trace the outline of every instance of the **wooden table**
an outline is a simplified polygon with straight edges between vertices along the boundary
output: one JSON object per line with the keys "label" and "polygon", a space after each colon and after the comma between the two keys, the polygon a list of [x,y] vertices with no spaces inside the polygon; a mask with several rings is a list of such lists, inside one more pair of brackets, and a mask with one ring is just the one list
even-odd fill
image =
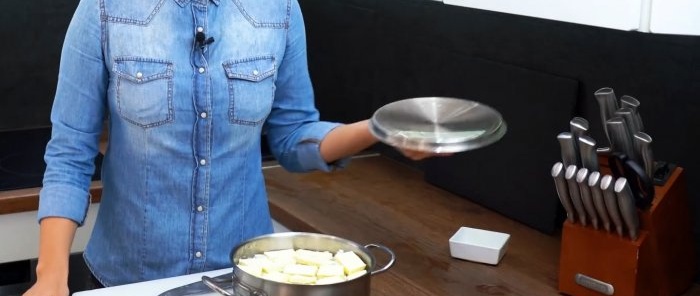
{"label": "wooden table", "polygon": [[[519,295],[528,296],[557,295],[560,237],[546,235],[462,198],[426,183],[420,171],[383,157],[354,159],[348,168],[330,173],[292,174],[278,167],[265,170],[271,208],[274,218],[292,230],[326,233],[355,241],[362,244],[379,243],[388,246],[396,253],[396,263],[389,271],[372,277],[372,296],[421,295]],[[497,266],[477,263],[451,258],[448,240],[461,226],[479,228],[511,234],[506,254]],[[700,295],[700,289],[695,285],[686,295]]]}
{"label": "wooden table", "polygon": [[[512,295],[535,296],[557,295],[559,248],[559,237],[546,235],[476,204],[426,183],[420,171],[381,156],[353,159],[348,168],[330,173],[317,172],[304,174],[290,173],[275,165],[264,170],[269,194],[271,213],[275,219],[292,230],[325,233],[349,239],[362,244],[379,243],[388,246],[396,253],[397,262],[386,272],[372,277],[372,296],[469,295]],[[461,226],[465,226],[507,233],[511,235],[509,246],[503,259],[496,267],[457,259],[450,257],[448,240]],[[0,214],[36,210],[38,188],[0,193]],[[101,183],[93,182],[91,189],[94,203],[100,201]],[[700,296],[700,286],[694,285],[684,296]],[[378,252],[378,264],[385,262]]]}

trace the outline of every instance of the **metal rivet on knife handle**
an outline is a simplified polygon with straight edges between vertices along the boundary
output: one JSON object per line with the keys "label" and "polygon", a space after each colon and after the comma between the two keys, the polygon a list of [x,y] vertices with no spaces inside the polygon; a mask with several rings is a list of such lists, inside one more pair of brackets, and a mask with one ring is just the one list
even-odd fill
{"label": "metal rivet on knife handle", "polygon": [[618,202],[617,197],[614,191],[613,181],[613,177],[609,175],[604,175],[601,179],[600,183],[600,187],[603,194],[604,201],[609,215],[612,221],[619,236],[623,236],[623,222],[619,210]]}
{"label": "metal rivet on knife handle", "polygon": [[562,162],[558,162],[554,164],[551,170],[551,174],[554,180],[557,193],[560,200],[566,212],[567,218],[571,223],[575,223],[575,215],[573,205],[569,193],[564,175],[564,166]]}
{"label": "metal rivet on knife handle", "polygon": [[614,190],[617,196],[619,206],[622,219],[627,227],[631,239],[636,240],[638,236],[639,224],[639,218],[637,213],[637,209],[634,196],[633,195],[626,178],[622,177],[617,179],[614,186]]}
{"label": "metal rivet on knife handle", "polygon": [[633,110],[635,125],[640,129],[637,131],[644,131],[644,127],[639,110],[640,102],[635,98],[627,95],[623,95],[620,99],[620,107],[629,108]]}
{"label": "metal rivet on knife handle", "polygon": [[618,104],[616,96],[613,89],[608,87],[604,87],[596,91],[594,95],[598,103],[600,111],[600,115],[604,130],[608,140],[611,140],[608,130],[607,131],[606,121],[613,116],[614,111],[618,109]]}
{"label": "metal rivet on knife handle", "polygon": [[590,137],[586,136],[580,136],[578,139],[578,143],[581,160],[582,166],[586,168],[590,171],[598,171],[599,169],[598,155],[596,145],[596,141]]}
{"label": "metal rivet on knife handle", "polygon": [[574,139],[573,135],[569,132],[561,132],[557,137],[560,144],[562,162],[566,168],[571,165],[579,165],[578,155],[578,151],[574,144]]}
{"label": "metal rivet on knife handle", "polygon": [[645,172],[650,179],[653,180],[655,171],[653,153],[651,148],[652,138],[647,134],[643,132],[637,132],[634,136],[634,146],[641,159],[644,166]]}
{"label": "metal rivet on knife handle", "polygon": [[576,177],[576,181],[579,187],[581,199],[586,213],[592,224],[595,229],[599,229],[599,225],[597,216],[595,208],[592,199],[589,187],[588,186],[587,181],[589,173],[588,169],[582,168],[577,171]]}
{"label": "metal rivet on knife handle", "polygon": [[611,231],[611,223],[610,218],[608,213],[600,186],[601,175],[599,171],[594,171],[589,174],[588,183],[589,188],[593,202],[596,212],[602,223],[605,230],[609,232]]}
{"label": "metal rivet on knife handle", "polygon": [[609,135],[611,142],[611,147],[614,152],[620,152],[625,154],[629,158],[634,160],[638,159],[635,156],[631,136],[628,132],[626,124],[623,118],[619,117],[614,117],[607,120],[606,124],[608,128]]}
{"label": "metal rivet on knife handle", "polygon": [[582,202],[578,184],[575,179],[578,168],[574,165],[569,165],[566,169],[564,177],[567,182],[567,185],[572,203],[577,215],[579,220],[583,226],[587,225],[586,213]]}

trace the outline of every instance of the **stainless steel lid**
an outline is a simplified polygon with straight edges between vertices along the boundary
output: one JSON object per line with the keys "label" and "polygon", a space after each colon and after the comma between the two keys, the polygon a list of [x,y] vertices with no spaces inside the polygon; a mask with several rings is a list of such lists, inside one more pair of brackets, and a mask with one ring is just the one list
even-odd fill
{"label": "stainless steel lid", "polygon": [[378,109],[370,120],[370,130],[374,136],[384,143],[398,148],[435,153],[455,153],[479,148],[496,142],[507,132],[506,124],[499,112],[488,106],[477,102],[463,99],[442,97],[421,97],[402,100],[390,103]]}

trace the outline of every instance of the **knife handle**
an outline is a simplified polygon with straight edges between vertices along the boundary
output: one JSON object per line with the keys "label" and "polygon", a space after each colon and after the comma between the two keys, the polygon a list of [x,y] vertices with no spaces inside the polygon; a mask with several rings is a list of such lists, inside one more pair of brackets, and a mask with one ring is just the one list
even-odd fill
{"label": "knife handle", "polygon": [[587,184],[588,174],[589,176],[588,169],[582,168],[578,170],[576,177],[576,181],[579,187],[582,203],[589,219],[590,219],[591,223],[595,229],[599,229],[598,219],[591,195],[590,190]]}
{"label": "knife handle", "polygon": [[573,206],[577,213],[580,221],[583,226],[587,226],[587,219],[586,214],[581,198],[579,189],[578,184],[575,179],[577,170],[577,167],[574,165],[569,165],[566,170],[564,177],[567,182],[569,194],[572,201]]}
{"label": "knife handle", "polygon": [[607,120],[606,125],[607,125],[612,147],[613,152],[623,153],[632,159],[636,159],[633,148],[631,136],[628,131],[626,124],[623,118],[619,117],[614,117]]}
{"label": "knife handle", "polygon": [[575,223],[575,215],[573,206],[568,190],[565,178],[564,177],[564,167],[562,162],[558,162],[554,164],[551,170],[551,174],[553,178],[558,196],[562,205],[566,212],[567,218],[571,223]]}
{"label": "knife handle", "polygon": [[598,152],[597,154],[596,142],[593,138],[586,136],[582,136],[578,138],[578,144],[581,160],[582,166],[587,169],[591,172],[595,171],[599,171]]}
{"label": "knife handle", "polygon": [[600,183],[601,175],[599,171],[595,171],[590,173],[588,180],[588,185],[595,208],[598,215],[602,223],[604,228],[607,232],[611,232],[611,223],[608,211],[607,210],[604,199],[603,194],[600,188]]}
{"label": "knife handle", "polygon": [[651,148],[652,138],[647,134],[643,132],[637,132],[634,136],[634,145],[635,149],[640,156],[646,173],[649,179],[653,180],[654,176],[654,163],[653,154]]}
{"label": "knife handle", "polygon": [[612,221],[619,236],[623,236],[623,222],[620,214],[617,197],[614,191],[613,181],[613,177],[609,175],[602,176],[600,183],[600,187],[603,194],[604,201],[609,215]]}
{"label": "knife handle", "polygon": [[561,152],[562,162],[565,167],[572,165],[578,166],[579,162],[578,155],[578,151],[575,146],[574,137],[570,132],[561,132],[557,137],[560,144]]}
{"label": "knife handle", "polygon": [[615,93],[613,89],[609,87],[605,87],[595,91],[594,95],[599,105],[600,115],[604,131],[607,138],[609,142],[612,146],[612,140],[609,132],[606,123],[609,118],[613,117],[614,111],[618,109],[618,104],[617,99]]}
{"label": "knife handle", "polygon": [[622,219],[626,225],[631,239],[636,240],[638,236],[639,224],[639,218],[637,212],[637,208],[635,204],[635,200],[630,187],[626,178],[622,177],[617,179],[615,183],[614,190],[617,197]]}

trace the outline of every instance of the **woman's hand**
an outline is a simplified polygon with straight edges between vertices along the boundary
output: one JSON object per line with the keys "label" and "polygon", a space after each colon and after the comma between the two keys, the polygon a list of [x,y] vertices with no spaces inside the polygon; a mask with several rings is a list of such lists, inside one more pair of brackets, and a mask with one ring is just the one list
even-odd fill
{"label": "woman's hand", "polygon": [[416,161],[432,157],[444,157],[454,155],[451,153],[437,153],[418,151],[414,150],[400,149],[396,149],[398,150],[406,157],[412,160]]}
{"label": "woman's hand", "polygon": [[54,278],[49,276],[47,277],[39,277],[34,285],[27,291],[22,296],[69,296],[69,289],[67,285],[67,281]]}

